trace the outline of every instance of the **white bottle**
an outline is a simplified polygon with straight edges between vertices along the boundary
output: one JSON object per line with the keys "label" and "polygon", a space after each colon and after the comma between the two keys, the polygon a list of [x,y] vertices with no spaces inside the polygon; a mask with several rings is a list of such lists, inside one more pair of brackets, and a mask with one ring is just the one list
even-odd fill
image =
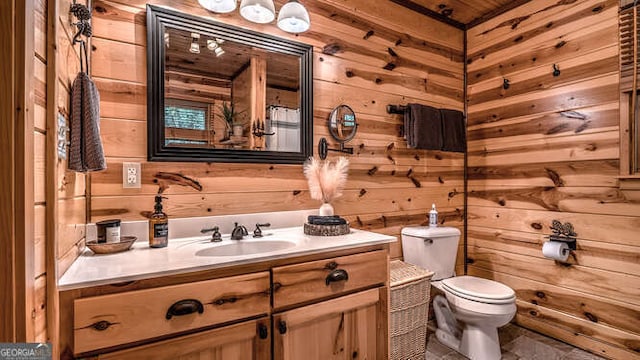
{"label": "white bottle", "polygon": [[432,207],[429,213],[429,226],[432,227],[437,227],[438,225],[438,212],[437,212],[435,204],[432,204]]}

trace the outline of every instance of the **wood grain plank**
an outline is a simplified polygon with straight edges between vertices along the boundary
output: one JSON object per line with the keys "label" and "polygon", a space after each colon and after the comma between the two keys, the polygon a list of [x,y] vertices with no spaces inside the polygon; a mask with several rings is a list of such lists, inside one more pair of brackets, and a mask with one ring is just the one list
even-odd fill
{"label": "wood grain plank", "polygon": [[595,160],[593,161],[567,162],[553,162],[526,164],[483,166],[473,166],[468,169],[468,180],[470,186],[478,185],[493,186],[503,185],[516,186],[579,186],[583,187],[592,186],[612,187],[617,185],[616,175],[618,171],[618,160]]}
{"label": "wood grain plank", "polygon": [[[488,64],[476,69],[468,68],[468,82],[470,86],[490,79],[501,78],[503,75],[520,71],[526,71],[540,63],[545,64],[567,61],[573,57],[586,53],[613,46],[617,46],[617,25],[612,24],[611,26],[602,31],[597,31],[573,37],[570,39],[562,38],[564,42],[550,41],[542,46],[535,47],[533,51],[515,52],[496,61],[492,64]],[[507,73],[504,69],[508,69]]]}
{"label": "wood grain plank", "polygon": [[[572,251],[566,263],[573,265],[577,265],[640,276],[640,255],[638,246],[621,245],[587,240],[578,237],[577,244],[577,249]],[[479,247],[525,255],[534,257],[543,258],[542,247],[547,240],[544,235],[471,226],[468,231],[468,242],[469,246]]]}
{"label": "wood grain plank", "polygon": [[[165,202],[165,212],[171,217],[203,216],[274,211],[283,211],[315,208],[319,206],[318,201],[311,200],[306,189],[302,191],[290,192],[271,191],[267,192],[239,192],[230,197],[228,193],[223,192],[219,193],[175,195]],[[401,197],[392,195],[397,193],[396,189],[345,190],[343,196],[333,203],[336,213],[341,215],[364,214],[379,211],[376,209],[385,209],[393,211],[424,209],[426,203],[435,202],[443,206],[462,206],[462,193],[445,193],[437,189],[432,191],[418,189],[410,191],[404,190]],[[153,198],[149,196],[117,196],[113,197],[93,197],[91,203],[91,222],[114,217],[132,220],[144,219],[153,207]]]}
{"label": "wood grain plank", "polygon": [[617,215],[640,214],[640,202],[625,197],[624,193],[617,188],[599,187],[557,187],[553,186],[547,187],[514,187],[502,185],[497,187],[473,186],[468,189],[469,204],[481,206],[501,206],[507,208],[558,211],[567,212]]}
{"label": "wood grain plank", "polygon": [[538,163],[547,163],[551,158],[555,162],[571,161],[604,160],[618,159],[619,155],[619,140],[617,131],[611,131],[604,133],[577,135],[528,141],[510,142],[506,144],[499,144],[497,148],[492,149],[490,143],[485,144],[483,149],[475,150],[469,149],[468,157],[470,166],[516,165]]}
{"label": "wood grain plank", "polygon": [[469,206],[469,225],[474,226],[479,226],[496,229],[518,231],[540,234],[551,234],[550,226],[554,219],[572,223],[574,228],[589,229],[581,233],[581,238],[600,242],[634,246],[639,246],[638,230],[640,223],[640,218],[632,213],[626,216],[572,213],[537,210],[507,209],[492,207]]}

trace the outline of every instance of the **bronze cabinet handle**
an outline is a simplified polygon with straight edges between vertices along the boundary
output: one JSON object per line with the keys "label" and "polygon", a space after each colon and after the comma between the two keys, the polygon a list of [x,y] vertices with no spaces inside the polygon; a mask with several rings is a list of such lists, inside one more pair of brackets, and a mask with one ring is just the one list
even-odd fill
{"label": "bronze cabinet handle", "polygon": [[174,316],[181,316],[191,314],[197,312],[201,314],[205,311],[202,303],[198,300],[192,299],[185,299],[177,302],[170,306],[166,314],[166,319],[169,320]]}
{"label": "bronze cabinet handle", "polygon": [[278,330],[280,334],[285,334],[287,331],[287,326],[285,321],[284,320],[280,320],[278,324]]}
{"label": "bronze cabinet handle", "polygon": [[260,339],[267,339],[268,335],[268,330],[267,326],[261,323],[258,326],[258,335]]}
{"label": "bronze cabinet handle", "polygon": [[331,282],[345,281],[348,280],[348,274],[346,270],[341,269],[337,269],[328,274],[325,280],[326,281],[326,285],[329,286]]}

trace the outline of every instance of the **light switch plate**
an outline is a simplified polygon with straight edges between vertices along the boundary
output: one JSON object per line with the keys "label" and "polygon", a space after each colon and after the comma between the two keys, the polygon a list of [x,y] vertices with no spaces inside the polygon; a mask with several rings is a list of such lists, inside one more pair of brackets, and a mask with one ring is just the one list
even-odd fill
{"label": "light switch plate", "polygon": [[123,188],[141,188],[141,164],[132,162],[123,162]]}
{"label": "light switch plate", "polygon": [[66,120],[63,114],[58,113],[58,121],[57,144],[57,148],[58,158],[63,160],[67,159],[67,149],[68,145],[67,134],[69,129],[66,124]]}

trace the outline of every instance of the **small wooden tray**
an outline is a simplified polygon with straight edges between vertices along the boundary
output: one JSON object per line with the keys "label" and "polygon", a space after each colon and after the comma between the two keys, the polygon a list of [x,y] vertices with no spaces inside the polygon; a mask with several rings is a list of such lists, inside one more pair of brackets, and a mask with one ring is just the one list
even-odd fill
{"label": "small wooden tray", "polygon": [[349,234],[350,230],[350,226],[347,221],[347,224],[337,225],[318,225],[306,223],[304,225],[304,233],[308,235],[319,236],[337,236]]}
{"label": "small wooden tray", "polygon": [[120,242],[112,243],[97,243],[97,241],[90,241],[86,242],[87,247],[92,250],[96,254],[109,254],[121,252],[125,251],[130,249],[130,248],[137,239],[137,237],[133,236],[123,236],[120,238]]}

